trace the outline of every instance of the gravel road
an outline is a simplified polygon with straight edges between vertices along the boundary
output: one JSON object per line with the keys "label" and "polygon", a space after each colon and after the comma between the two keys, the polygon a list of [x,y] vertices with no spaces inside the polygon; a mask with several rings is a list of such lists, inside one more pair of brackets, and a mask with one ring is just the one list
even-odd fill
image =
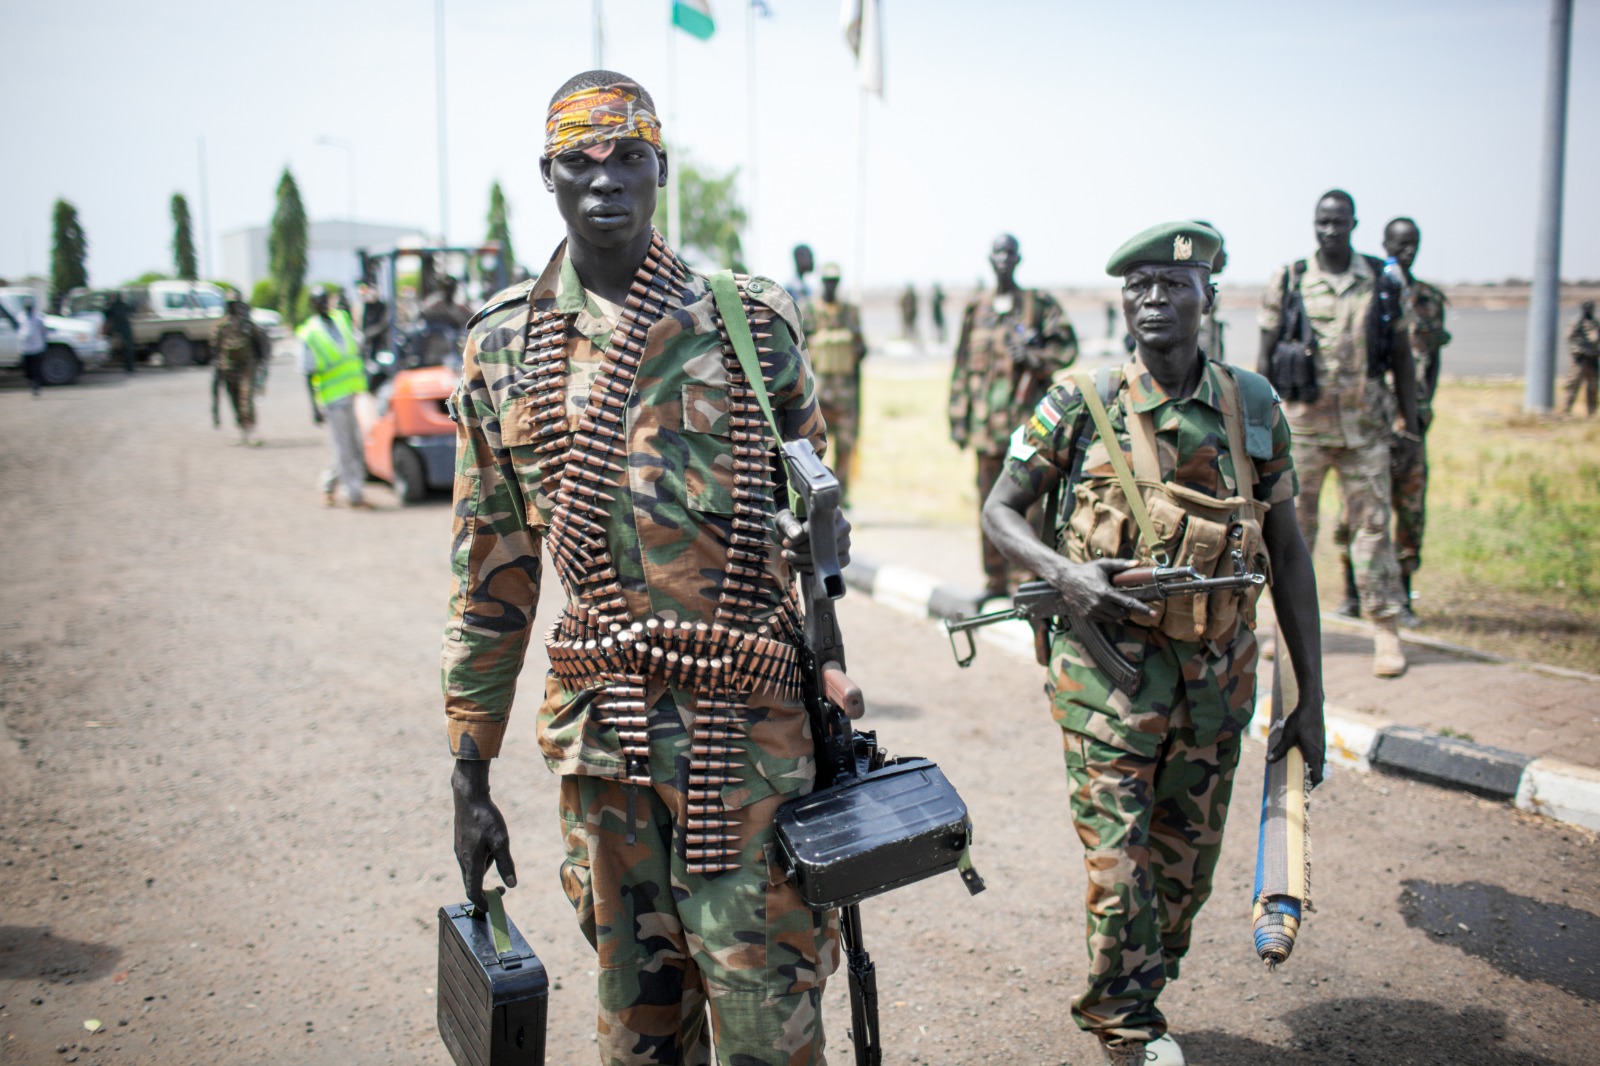
{"label": "gravel road", "polygon": [[[447,586],[447,502],[402,509],[375,487],[376,514],[324,509],[316,483],[326,444],[284,359],[262,404],[266,448],[237,449],[209,426],[206,371],[101,374],[34,400],[12,379],[0,386],[0,533],[9,558],[0,594],[0,1063],[444,1064],[434,1026],[435,910],[461,894],[449,847],[448,763],[437,691],[437,647]],[[1594,1063],[1600,1033],[1600,849],[1592,836],[1463,795],[1390,778],[1336,772],[1313,799],[1316,909],[1289,964],[1268,974],[1250,950],[1249,893],[1262,748],[1248,745],[1217,894],[1200,920],[1194,952],[1163,1002],[1194,1063]],[[973,669],[957,671],[939,630],[854,598],[841,607],[856,674],[887,747],[935,757],[967,798],[979,833],[974,856],[990,890],[973,899],[948,875],[865,905],[865,930],[878,962],[889,1063],[1093,1063],[1098,1059],[1065,1010],[1082,968],[1080,850],[1067,818],[1058,732],[1044,710],[1038,671],[985,645]],[[493,781],[510,823],[522,884],[507,902],[552,976],[549,1063],[592,1063],[593,960],[557,887],[556,783],[536,753],[531,680]],[[850,1062],[843,978],[828,993],[834,1062]]]}

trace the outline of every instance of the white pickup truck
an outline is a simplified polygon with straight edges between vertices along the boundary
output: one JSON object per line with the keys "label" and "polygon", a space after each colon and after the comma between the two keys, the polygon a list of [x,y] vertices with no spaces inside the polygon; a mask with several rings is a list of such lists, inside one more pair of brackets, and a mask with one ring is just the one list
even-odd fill
{"label": "white pickup truck", "polygon": [[[176,366],[208,362],[210,358],[209,341],[212,332],[225,313],[225,300],[221,288],[206,282],[176,281],[158,281],[122,289],[123,296],[133,309],[131,324],[136,352],[143,356],[158,355],[166,366]],[[63,307],[67,314],[98,329],[111,294],[110,290],[75,289],[68,293]]]}
{"label": "white pickup truck", "polygon": [[[77,319],[45,314],[47,348],[40,362],[40,373],[43,385],[67,385],[76,381],[83,369],[102,365],[109,357],[109,345],[94,325]],[[0,287],[0,368],[13,368],[22,366],[20,328],[27,302],[38,298],[32,289],[21,287]]]}

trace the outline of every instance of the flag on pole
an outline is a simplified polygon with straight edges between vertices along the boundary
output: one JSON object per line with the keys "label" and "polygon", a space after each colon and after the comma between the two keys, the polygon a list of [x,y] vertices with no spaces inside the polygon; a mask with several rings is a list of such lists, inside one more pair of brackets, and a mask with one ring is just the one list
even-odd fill
{"label": "flag on pole", "polygon": [[715,26],[709,0],[673,0],[672,17],[673,24],[700,40],[709,40],[713,35]]}
{"label": "flag on pole", "polygon": [[843,0],[841,14],[841,27],[847,42],[857,61],[858,83],[861,89],[883,97],[883,60],[879,0]]}

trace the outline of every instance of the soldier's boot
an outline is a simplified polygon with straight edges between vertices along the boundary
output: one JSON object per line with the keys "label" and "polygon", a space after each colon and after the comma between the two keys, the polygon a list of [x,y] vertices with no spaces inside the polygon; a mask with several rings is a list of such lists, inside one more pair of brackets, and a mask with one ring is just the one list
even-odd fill
{"label": "soldier's boot", "polygon": [[1102,1040],[1099,1044],[1103,1063],[1107,1066],[1147,1066],[1146,1044],[1141,1042],[1124,1044],[1113,1046]]}
{"label": "soldier's boot", "polygon": [[1411,587],[1411,573],[1403,573],[1401,581],[1404,592],[1404,602],[1397,617],[1399,625],[1408,628],[1421,628],[1426,624],[1415,614],[1411,606],[1413,598]]}
{"label": "soldier's boot", "polygon": [[1169,1034],[1164,1034],[1145,1045],[1145,1066],[1187,1066],[1187,1061],[1179,1043]]}
{"label": "soldier's boot", "polygon": [[1372,671],[1374,676],[1381,678],[1398,678],[1407,671],[1407,661],[1401,646],[1396,616],[1374,619],[1374,654]]}
{"label": "soldier's boot", "polygon": [[1350,556],[1346,553],[1342,557],[1345,588],[1344,599],[1335,609],[1334,613],[1342,617],[1355,618],[1360,618],[1360,601]]}

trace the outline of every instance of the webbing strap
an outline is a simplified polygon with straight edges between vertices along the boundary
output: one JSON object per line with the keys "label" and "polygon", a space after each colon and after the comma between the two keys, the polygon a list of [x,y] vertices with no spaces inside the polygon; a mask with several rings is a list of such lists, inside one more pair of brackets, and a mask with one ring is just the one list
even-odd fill
{"label": "webbing strap", "polygon": [[502,898],[503,888],[496,888],[485,892],[485,896],[489,913],[489,923],[495,948],[497,955],[504,955],[513,951],[510,937],[507,918]]}
{"label": "webbing strap", "polygon": [[1244,410],[1238,383],[1230,372],[1223,370],[1218,375],[1224,383],[1222,392],[1227,409],[1223,413],[1234,471],[1234,495],[1243,497],[1248,495],[1258,479],[1254,464],[1245,446]]}
{"label": "webbing strap", "polygon": [[1141,538],[1150,550],[1152,558],[1160,565],[1166,565],[1168,561],[1162,542],[1156,535],[1141,493],[1128,465],[1104,404],[1101,400],[1090,373],[1084,369],[1071,374],[1087,405],[1101,439],[1105,443],[1107,453],[1114,471],[1127,499],[1129,508],[1139,529]]}
{"label": "webbing strap", "polygon": [[[724,269],[707,276],[726,333],[772,432],[775,446],[781,450],[783,439],[771,407],[768,393],[750,329],[732,272]],[[797,493],[786,477],[785,482],[791,511],[798,516],[803,513]]]}

